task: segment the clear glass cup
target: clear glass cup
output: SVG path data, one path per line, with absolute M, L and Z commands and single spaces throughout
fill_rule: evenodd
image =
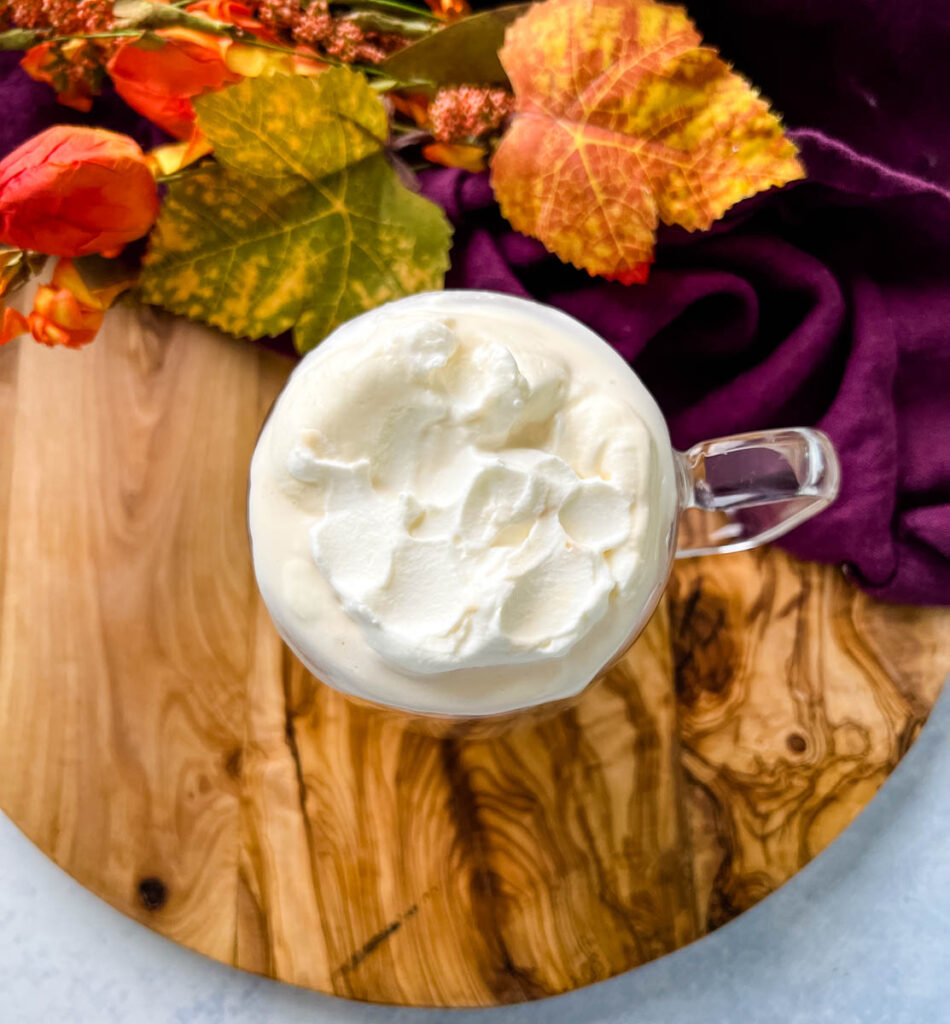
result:
M 454 294 L 465 297 L 458 302 L 483 302 L 500 311 L 509 310 L 570 334 L 598 352 L 636 393 L 638 406 L 646 406 L 656 444 L 661 447 L 660 462 L 668 468 L 660 515 L 664 517 L 653 558 L 654 579 L 637 614 L 631 617 L 628 633 L 606 664 L 592 665 L 588 685 L 603 674 L 625 654 L 649 621 L 667 584 L 675 558 L 740 551 L 773 541 L 827 507 L 839 493 L 840 466 L 830 439 L 822 432 L 811 428 L 788 428 L 742 434 L 700 442 L 684 453 L 673 449 L 661 411 L 627 363 L 601 338 L 565 313 L 529 300 L 494 293 L 465 291 L 461 293 L 444 292 L 408 297 L 387 308 L 400 311 L 427 304 L 452 303 Z M 371 703 L 335 680 L 309 651 L 306 637 L 299 636 L 271 610 L 277 630 L 305 667 L 362 705 L 369 703 L 384 711 L 430 724 L 437 732 L 454 723 L 506 722 L 524 714 L 558 710 L 578 696 L 549 700 L 487 714 L 458 714 Z

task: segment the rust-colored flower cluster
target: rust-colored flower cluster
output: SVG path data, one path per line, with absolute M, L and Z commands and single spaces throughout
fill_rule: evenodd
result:
M 482 87 L 464 86 L 441 89 L 430 103 L 424 94 L 393 94 L 388 98 L 395 110 L 415 123 L 419 129 L 431 135 L 435 141 L 422 146 L 422 157 L 434 164 L 477 172 L 485 170 L 490 149 L 489 136 L 500 129 L 513 107 L 513 97 L 502 89 Z
M 311 48 L 344 63 L 378 63 L 390 53 L 404 45 L 407 41 L 401 36 L 376 32 L 363 28 L 344 14 L 332 15 L 326 0 L 312 0 L 302 5 L 298 0 L 261 0 L 257 3 L 238 3 L 233 0 L 198 0 L 187 7 L 188 12 L 202 13 L 217 20 L 243 28 L 271 43 Z
M 441 89 L 429 107 L 428 114 L 433 136 L 440 142 L 455 142 L 476 140 L 497 130 L 513 109 L 513 97 L 503 89 L 468 86 Z
M 405 42 L 401 37 L 368 32 L 346 17 L 335 17 L 330 14 L 328 4 L 322 0 L 316 0 L 304 11 L 299 11 L 292 24 L 292 34 L 298 42 L 319 48 L 328 55 L 345 63 L 378 63 Z
M 53 86 L 62 104 L 84 112 L 91 108 L 92 99 L 99 91 L 104 74 L 103 67 L 109 45 L 107 41 L 96 39 L 71 38 L 58 41 L 41 43 L 28 51 L 21 64 L 30 76 Z M 78 36 L 85 33 L 99 33 L 110 30 L 114 26 L 113 6 L 110 0 L 0 0 L 0 29 L 15 27 L 38 30 L 49 29 L 58 36 Z
M 263 24 L 273 29 L 280 30 L 291 30 L 297 18 L 301 12 L 301 5 L 299 0 L 260 0 L 258 7 L 258 16 Z
M 101 32 L 110 29 L 114 23 L 112 0 L 0 0 L 0 27 L 19 27 L 31 29 L 53 29 L 60 35 Z

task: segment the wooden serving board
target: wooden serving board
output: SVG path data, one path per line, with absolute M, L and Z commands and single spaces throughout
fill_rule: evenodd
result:
M 254 587 L 245 528 L 246 471 L 259 426 L 291 365 L 279 356 L 179 321 L 117 309 L 97 343 L 79 354 L 23 343 L 0 350 L 0 521 L 5 539 L 0 587 L 0 807 L 53 859 L 105 900 L 172 939 L 230 964 L 342 996 L 397 1004 L 491 1006 L 555 994 L 614 975 L 681 946 L 745 910 L 796 872 L 854 817 L 906 751 L 924 721 L 950 665 L 950 611 L 885 607 L 858 593 L 832 568 L 798 564 L 776 550 L 680 564 L 667 599 L 628 658 L 574 707 L 494 736 L 433 737 L 407 728 L 401 719 L 351 704 L 311 678 L 279 642 Z

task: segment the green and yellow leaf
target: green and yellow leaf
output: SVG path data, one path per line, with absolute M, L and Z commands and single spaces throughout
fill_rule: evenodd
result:
M 140 286 L 145 300 L 242 336 L 272 336 L 293 328 L 296 347 L 303 352 L 313 347 L 338 324 L 373 306 L 411 293 L 440 287 L 448 262 L 451 228 L 440 209 L 404 187 L 385 157 L 386 115 L 383 105 L 361 75 L 339 67 L 312 79 L 289 77 L 249 80 L 197 101 L 198 124 L 214 146 L 217 164 L 203 167 L 172 184 L 150 241 Z
M 195 102 L 199 125 L 213 145 L 216 159 L 230 169 L 263 177 L 297 176 L 312 182 L 343 169 L 383 149 L 387 139 L 388 121 L 385 107 L 363 76 L 342 68 L 330 69 L 313 80 L 297 76 L 281 76 L 261 85 L 250 81 L 200 98 Z
M 492 160 L 492 184 L 503 213 L 516 229 L 538 238 L 560 258 L 592 273 L 633 281 L 645 279 L 652 259 L 658 221 L 694 230 L 707 228 L 737 201 L 805 176 L 794 146 L 783 134 L 780 122 L 754 88 L 705 46 L 683 8 L 642 0 L 544 0 L 509 27 L 500 56 L 516 95 L 516 116 Z

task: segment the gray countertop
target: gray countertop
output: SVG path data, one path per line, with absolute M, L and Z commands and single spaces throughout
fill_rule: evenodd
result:
M 495 1024 L 612 1024 L 619 1021 L 665 1024 L 798 1024 L 945 1024 L 950 1021 L 950 696 L 945 692 L 918 742 L 862 815 L 837 841 L 785 887 L 733 923 L 687 948 L 618 978 L 553 1000 L 497 1011 L 411 1011 L 349 1003 L 243 974 L 181 949 L 112 910 L 59 871 L 0 814 L 0 1024 L 222 1024 L 294 1024 L 298 1022 L 431 1024 L 447 1020 L 461 1024 L 475 1018 Z

